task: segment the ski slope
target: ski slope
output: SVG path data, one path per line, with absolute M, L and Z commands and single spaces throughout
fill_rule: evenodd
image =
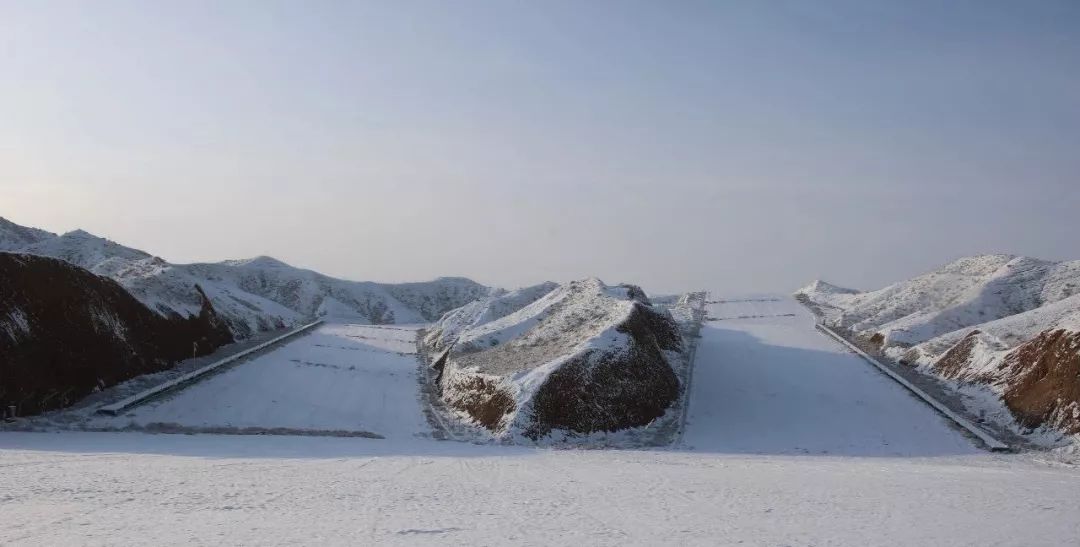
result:
M 684 444 L 693 450 L 725 453 L 846 455 L 851 456 L 934 456 L 976 453 L 978 449 L 933 410 L 846 349 L 816 331 L 812 314 L 790 297 L 718 298 L 713 294 L 697 353 Z
M 415 348 L 417 327 L 338 324 L 326 324 L 277 348 L 161 399 L 152 401 L 116 417 L 96 417 L 92 426 L 119 427 L 132 423 L 142 426 L 166 424 L 192 428 L 279 428 L 372 433 L 386 437 L 407 437 L 427 434 L 429 430 L 418 400 Z

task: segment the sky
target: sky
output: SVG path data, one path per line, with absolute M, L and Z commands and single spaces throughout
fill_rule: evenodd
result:
M 336 276 L 357 280 L 404 281 L 459 274 L 506 288 L 592 276 L 663 292 L 702 288 L 734 293 L 790 291 L 816 278 L 865 289 L 880 287 L 966 255 L 1000 251 L 1056 260 L 1080 259 L 1080 3 L 971 1 L 519 2 L 270 2 L 73 2 L 0 0 L 0 217 L 58 232 L 80 228 L 180 263 L 265 255 Z

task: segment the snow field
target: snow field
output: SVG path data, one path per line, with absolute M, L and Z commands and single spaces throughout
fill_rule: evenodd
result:
M 0 440 L 0 545 L 145 545 L 149 537 L 155 545 L 971 545 L 1066 545 L 1080 537 L 1080 473 L 1021 461 L 1019 456 L 904 458 L 722 454 L 708 452 L 543 450 L 412 439 L 396 441 L 364 439 L 161 435 L 68 432 L 57 434 L 4 433 Z
M 324 324 L 313 331 L 276 349 L 159 400 L 153 401 L 114 418 L 96 417 L 93 426 L 122 427 L 132 422 L 142 426 L 159 423 L 201 428 L 208 427 L 243 428 L 247 427 L 370 432 L 388 437 L 427 434 L 429 430 L 418 401 L 415 350 L 416 327 Z
M 811 313 L 792 298 L 716 299 L 706 307 L 707 317 L 729 319 L 706 321 L 698 349 L 684 443 L 693 449 L 729 453 L 794 454 L 834 454 L 854 456 L 933 456 L 977 453 L 978 449 L 930 408 L 841 345 L 816 331 Z

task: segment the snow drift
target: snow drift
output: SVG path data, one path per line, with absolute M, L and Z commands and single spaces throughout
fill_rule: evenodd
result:
M 431 282 L 392 284 L 340 280 L 311 271 L 293 267 L 269 257 L 204 264 L 176 265 L 145 252 L 127 247 L 79 230 L 59 236 L 39 230 L 19 226 L 0 218 L 0 250 L 58 258 L 118 282 L 136 298 L 162 317 L 183 318 L 199 314 L 204 293 L 235 336 L 242 338 L 256 332 L 298 325 L 316 317 L 342 317 L 358 323 L 386 324 L 393 323 L 424 323 L 434 321 L 447 311 L 490 294 L 491 289 L 464 278 L 442 278 Z M 198 284 L 203 292 L 194 290 Z
M 896 361 L 947 379 L 988 386 L 998 395 L 1021 425 L 1030 428 L 1048 426 L 1069 433 L 1080 433 L 1080 261 L 1052 262 L 1008 255 L 989 255 L 964 258 L 928 273 L 876 291 L 858 292 L 818 282 L 797 291 L 796 296 L 815 310 L 826 324 L 841 332 L 846 332 L 856 342 Z
M 522 436 L 536 440 L 556 430 L 580 433 L 620 430 L 644 425 L 661 416 L 680 393 L 680 383 L 668 360 L 672 352 L 681 352 L 683 345 L 676 323 L 667 312 L 654 309 L 641 289 L 629 285 L 607 286 L 597 279 L 587 279 L 554 287 L 548 284 L 491 298 L 445 314 L 421 342 L 423 352 L 432 356 L 435 378 L 442 400 L 462 416 L 502 437 Z

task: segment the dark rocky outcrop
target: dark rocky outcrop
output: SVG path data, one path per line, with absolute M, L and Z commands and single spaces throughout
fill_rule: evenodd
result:
M 493 315 L 480 308 L 448 313 L 422 342 L 424 352 L 433 356 L 441 401 L 499 436 L 523 436 L 537 441 L 555 430 L 584 434 L 645 426 L 663 415 L 680 394 L 681 384 L 664 352 L 681 352 L 684 344 L 677 324 L 668 313 L 653 307 L 641 289 L 632 285 L 608 286 L 593 278 L 562 285 L 536 299 L 520 299 L 521 308 L 513 313 L 506 309 Z M 504 304 L 496 299 L 482 304 L 486 307 Z
M 200 288 L 194 287 L 203 299 L 199 314 L 187 318 L 165 317 L 150 310 L 116 282 L 58 259 L 0 252 L 0 408 L 15 405 L 22 416 L 68 405 L 96 389 L 110 386 L 138 375 L 163 370 L 194 353 L 207 354 L 233 340 L 227 325 L 220 319 Z
M 680 383 L 660 350 L 680 350 L 681 339 L 674 321 L 642 304 L 636 303 L 629 317 L 615 328 L 620 332 L 629 335 L 629 346 L 623 351 L 590 350 L 572 359 L 551 374 L 533 398 L 532 421 L 522 434 L 536 440 L 555 428 L 584 433 L 611 431 L 645 425 L 664 414 L 669 405 L 679 396 Z

